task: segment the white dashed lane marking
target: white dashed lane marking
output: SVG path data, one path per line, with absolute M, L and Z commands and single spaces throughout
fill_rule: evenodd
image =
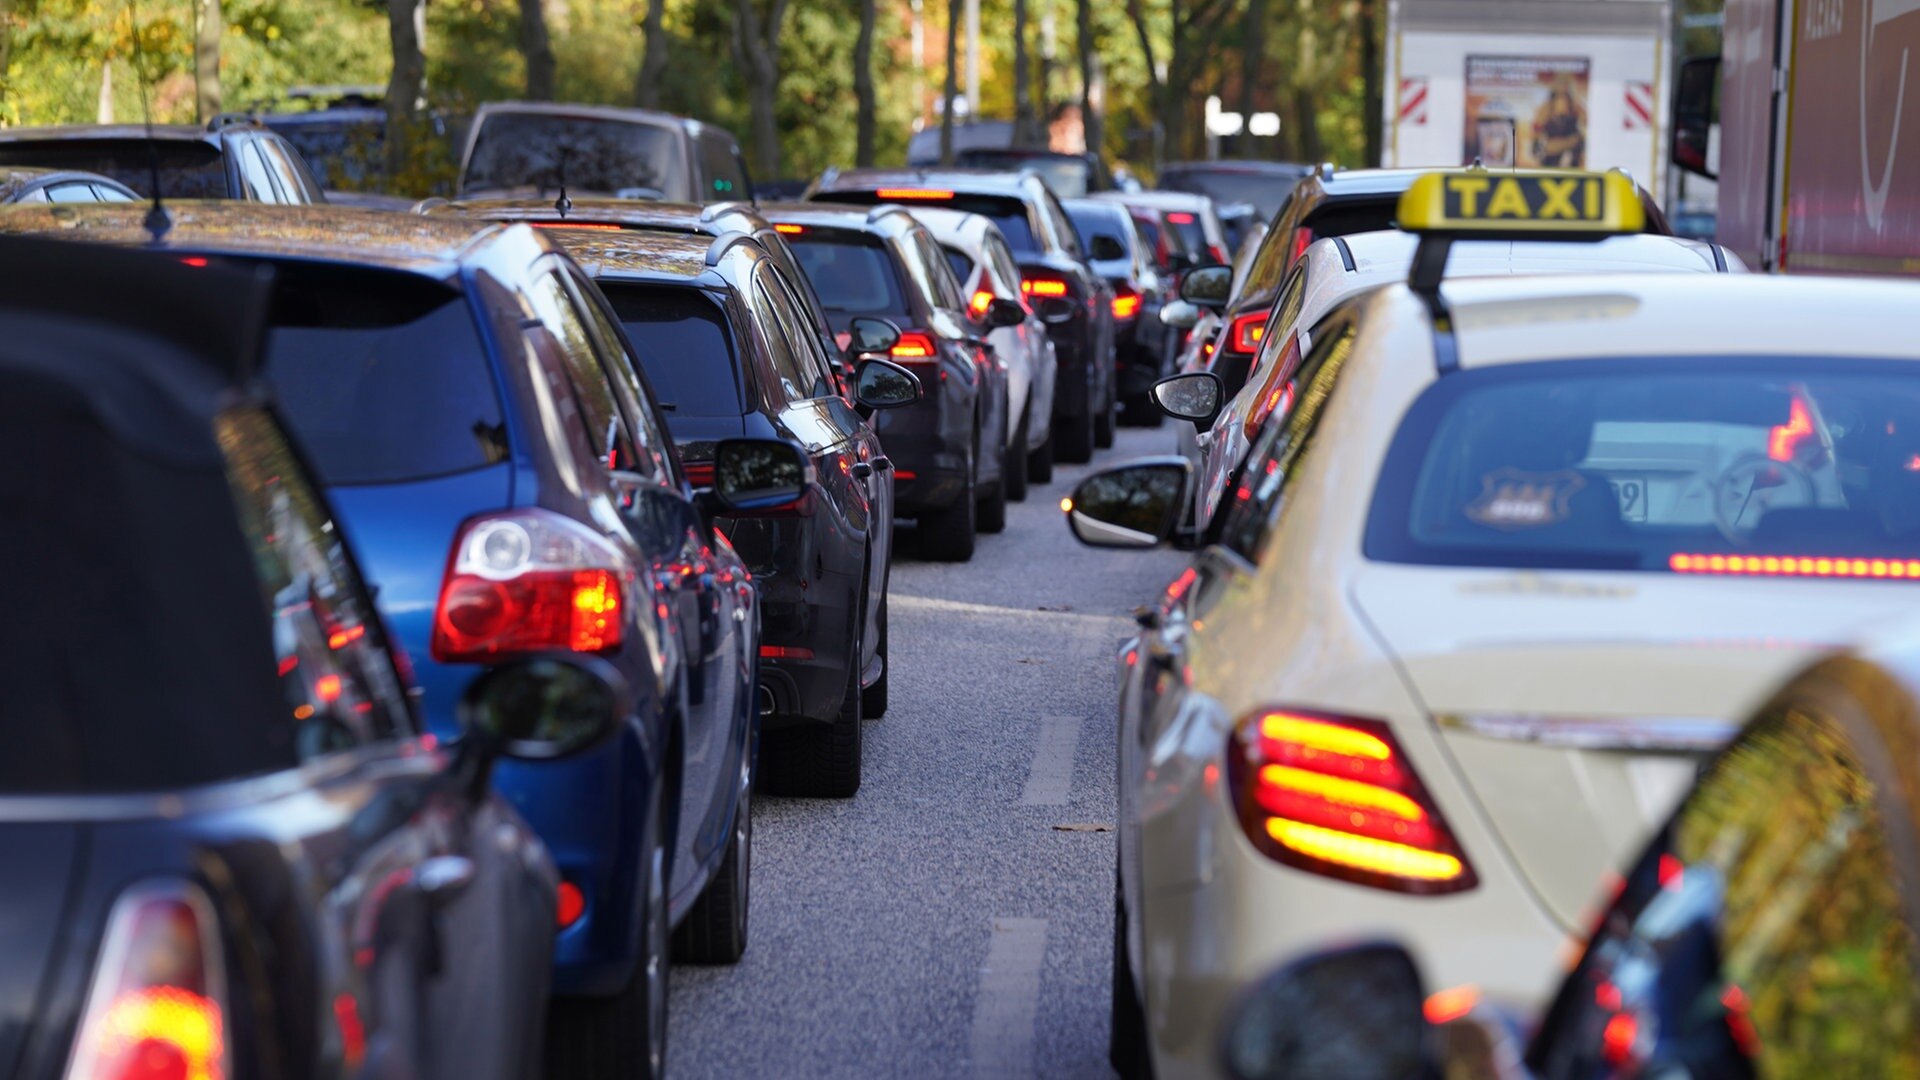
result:
M 1035 1024 L 1047 938 L 1048 923 L 1046 919 L 995 917 L 987 957 L 982 969 L 974 1007 L 971 1037 L 972 1074 L 976 1077 L 1032 1077 L 1035 1072 Z
M 1070 798 L 1077 745 L 1083 720 L 1076 716 L 1049 716 L 1042 719 L 1028 779 L 1022 795 L 1022 804 L 1044 806 L 1066 805 Z

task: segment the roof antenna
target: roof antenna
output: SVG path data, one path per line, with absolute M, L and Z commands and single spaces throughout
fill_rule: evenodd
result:
M 558 197 L 553 205 L 556 212 L 563 219 L 574 206 L 567 194 L 563 183 L 559 188 Z
M 149 97 L 149 82 L 137 8 L 135 0 L 127 0 L 134 48 L 134 62 L 140 86 L 140 98 L 146 138 L 151 204 L 142 224 L 150 234 L 152 243 L 156 245 L 161 243 L 173 224 L 171 216 L 163 205 L 157 147 L 154 137 Z

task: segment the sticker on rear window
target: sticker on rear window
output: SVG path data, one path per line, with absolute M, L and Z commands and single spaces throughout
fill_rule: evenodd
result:
M 1502 468 L 1484 475 L 1482 494 L 1465 508 L 1466 517 L 1480 525 L 1501 530 L 1533 529 L 1555 525 L 1568 519 L 1572 497 L 1586 486 L 1586 480 L 1575 471 L 1565 470 L 1548 473 L 1533 473 L 1511 468 Z

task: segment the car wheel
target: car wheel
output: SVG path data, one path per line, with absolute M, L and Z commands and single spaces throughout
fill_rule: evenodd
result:
M 1050 483 L 1053 475 L 1055 434 L 1050 430 L 1047 439 L 1038 447 L 1029 452 L 1026 457 L 1027 476 L 1031 483 L 1040 484 Z
M 1109 449 L 1115 444 L 1115 425 L 1114 410 L 1110 402 L 1099 409 L 1094 418 L 1093 431 L 1093 441 L 1097 449 Z
M 752 842 L 752 791 L 751 774 L 756 749 L 751 738 L 747 747 L 749 782 L 744 786 L 735 814 L 733 833 L 721 865 L 673 934 L 674 961 L 701 965 L 732 965 L 741 959 L 747 946 Z
M 1135 984 L 1126 947 L 1128 929 L 1126 909 L 1116 869 L 1115 886 L 1114 940 L 1112 966 L 1112 990 L 1110 1018 L 1109 1061 L 1121 1080 L 1151 1080 L 1153 1069 L 1147 1045 L 1145 1014 L 1134 988 Z
M 825 725 L 813 723 L 768 733 L 762 738 L 766 753 L 762 766 L 770 793 L 809 798 L 852 798 L 860 788 L 862 769 L 862 689 L 860 685 L 861 642 L 857 633 L 849 650 L 848 677 L 838 715 Z
M 967 562 L 974 554 L 976 530 L 976 496 L 973 482 L 970 477 L 966 486 L 954 503 L 945 509 L 920 516 L 917 530 L 922 554 L 933 561 L 952 562 Z
M 1025 456 L 1030 420 L 1030 402 L 1029 408 L 1023 411 L 1022 418 L 1005 454 L 1002 473 L 1006 496 L 1010 501 L 1023 502 L 1028 495 L 1028 477 Z
M 890 664 L 888 660 L 888 601 L 884 596 L 878 612 L 878 635 L 877 654 L 882 662 L 882 670 L 878 679 L 863 690 L 862 710 L 863 718 L 876 719 L 883 717 L 888 709 L 888 682 L 890 675 Z
M 1056 416 L 1053 432 L 1055 458 L 1060 462 L 1071 464 L 1083 464 L 1091 461 L 1094 451 L 1094 434 L 1092 417 L 1089 413 L 1078 416 Z
M 547 1075 L 597 1080 L 654 1080 L 664 1075 L 671 943 L 667 901 L 668 859 L 665 824 L 667 801 L 664 783 L 658 783 L 648 817 L 644 842 L 646 883 L 642 902 L 641 953 L 625 989 L 610 998 L 555 998 L 550 1009 L 546 1042 Z
M 975 526 L 979 532 L 994 534 L 1004 531 L 1006 524 L 1006 510 L 1008 499 L 1006 479 L 1004 475 L 987 490 L 979 495 Z

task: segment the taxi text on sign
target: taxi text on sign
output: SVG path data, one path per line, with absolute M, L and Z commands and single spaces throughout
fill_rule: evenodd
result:
M 1644 226 L 1644 215 L 1634 183 L 1619 173 L 1549 172 L 1492 173 L 1473 170 L 1455 173 L 1435 173 L 1420 177 L 1402 197 L 1399 215 L 1401 227 L 1414 232 L 1502 233 L 1511 232 L 1605 235 L 1640 232 Z

